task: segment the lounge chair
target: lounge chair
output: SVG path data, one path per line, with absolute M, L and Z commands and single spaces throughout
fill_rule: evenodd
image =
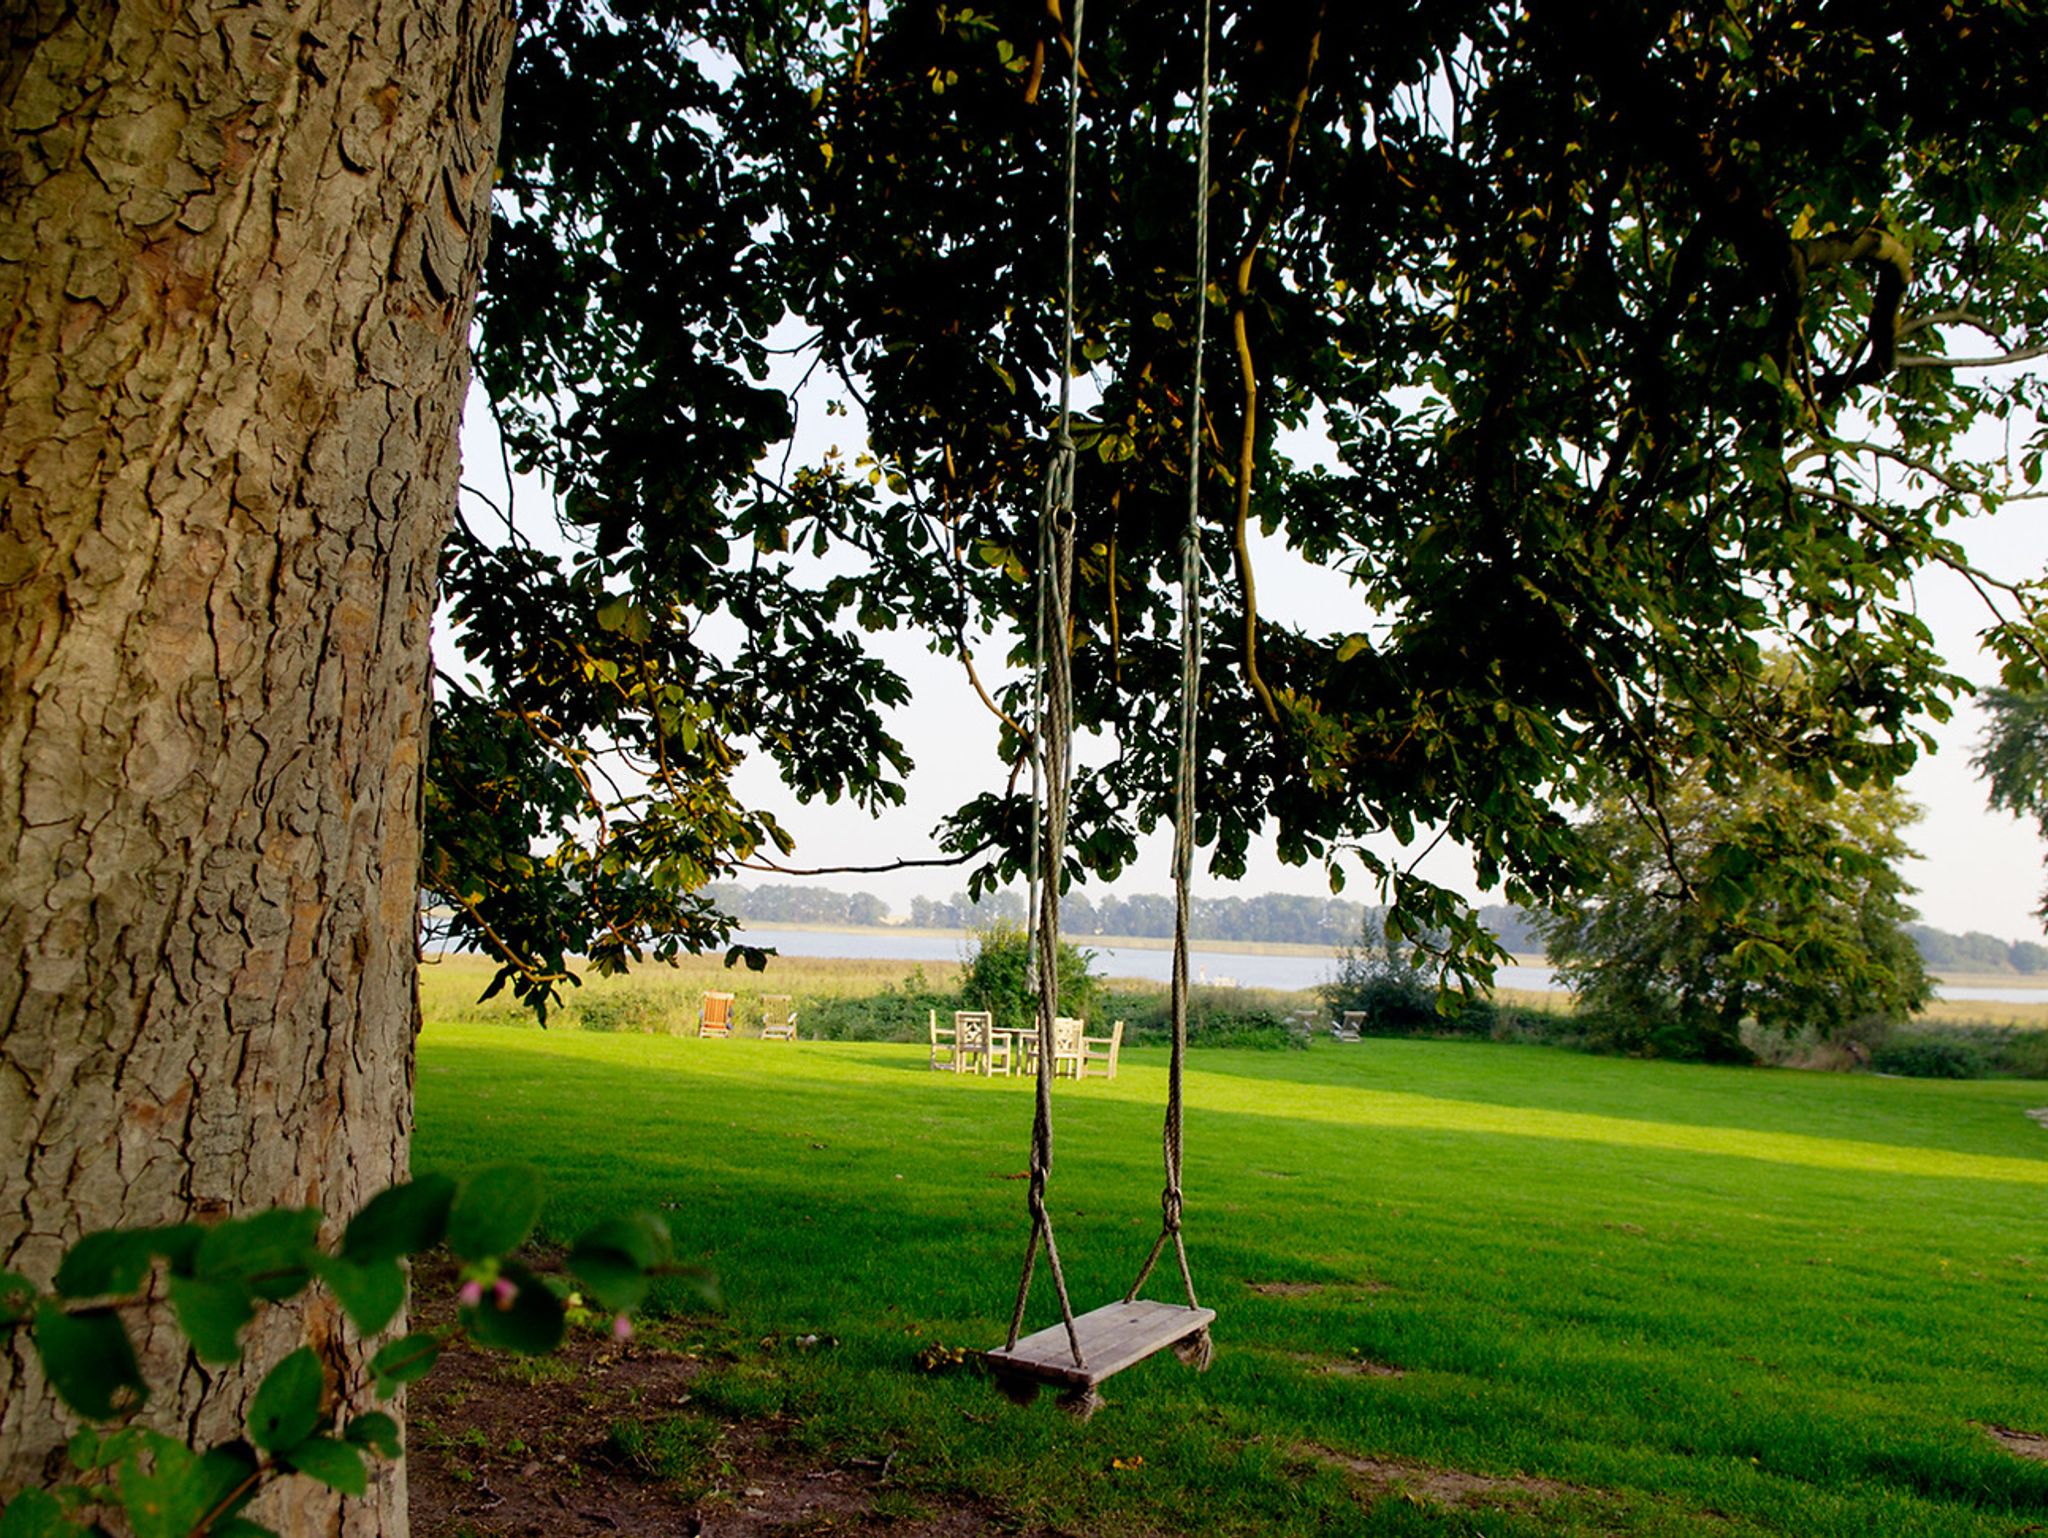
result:
M 698 1031 L 698 1037 L 730 1037 L 732 1029 L 732 1015 L 736 995 L 731 992 L 711 991 L 701 995 Z
M 797 1039 L 796 1024 L 796 1013 L 791 995 L 768 995 L 763 997 L 763 1021 L 761 1035 L 763 1040 L 780 1040 L 793 1042 Z

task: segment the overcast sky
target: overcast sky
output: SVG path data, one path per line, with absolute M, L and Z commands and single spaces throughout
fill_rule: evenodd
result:
M 905 806 L 874 819 L 845 805 L 799 805 L 763 759 L 744 765 L 737 780 L 744 800 L 775 813 L 799 844 L 789 863 L 801 867 L 872 865 L 938 854 L 931 832 L 942 816 L 978 791 L 1000 789 L 1006 775 L 996 757 L 997 725 L 974 695 L 958 662 L 933 657 L 911 630 L 874 636 L 873 649 L 899 668 L 911 685 L 911 700 L 889 722 L 916 762 Z M 1981 714 L 1965 699 L 1950 722 L 1935 727 L 1939 750 L 1921 761 L 1904 785 L 1926 814 L 1910 835 L 1921 856 L 1906 869 L 1925 921 L 1951 931 L 1981 930 L 2007 939 L 2038 938 L 2042 930 L 2032 912 L 2044 884 L 2044 847 L 2030 823 L 1989 810 L 1969 760 L 1982 728 Z M 1314 614 L 1316 628 L 1337 628 L 1347 610 L 1361 612 L 1357 595 L 1338 573 L 1306 565 L 1275 541 L 1259 541 L 1254 552 L 1263 612 L 1275 616 Z M 1962 578 L 1934 570 L 1916 584 L 1918 608 L 1955 670 L 1979 683 L 1995 682 L 1996 670 L 1977 642 L 1990 615 Z M 1979 566 L 2008 579 L 2038 575 L 2048 568 L 2048 502 L 2012 506 L 1992 520 L 1970 520 L 1953 530 Z M 821 886 L 873 892 L 903 915 L 915 896 L 947 897 L 965 885 L 957 868 L 814 878 Z M 1234 885 L 1209 880 L 1198 867 L 1199 893 L 1328 893 L 1322 869 L 1281 864 L 1268 841 L 1254 848 L 1246 879 Z M 494 428 L 480 394 L 473 394 L 464 428 L 465 480 L 497 496 L 503 484 Z M 858 448 L 858 417 L 825 418 L 821 401 L 806 408 L 794 462 L 802 463 L 832 442 Z M 1113 889 L 1122 893 L 1170 890 L 1168 833 L 1160 832 Z M 1447 841 L 1422 861 L 1421 873 L 1482 902 L 1501 899 L 1479 891 L 1468 859 Z M 545 488 L 520 484 L 521 517 L 545 505 Z M 1430 840 L 1426 834 L 1406 852 L 1388 838 L 1381 853 L 1412 861 Z M 994 646 L 976 658 L 986 680 L 1000 670 Z M 1370 885 L 1354 878 L 1345 896 L 1372 902 Z M 742 879 L 763 883 L 786 878 L 748 872 Z

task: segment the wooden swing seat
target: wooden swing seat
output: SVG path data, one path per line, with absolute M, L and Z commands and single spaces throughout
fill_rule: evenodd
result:
M 1170 1347 L 1192 1347 L 1216 1317 L 1215 1311 L 1146 1300 L 1116 1302 L 1076 1317 L 1074 1323 L 1083 1361 L 1076 1365 L 1064 1323 L 1057 1323 L 1019 1340 L 1014 1348 L 997 1348 L 983 1357 L 1000 1384 L 1015 1397 L 1029 1399 L 1040 1385 L 1056 1387 L 1075 1397 L 1088 1398 L 1099 1384 L 1116 1373 Z

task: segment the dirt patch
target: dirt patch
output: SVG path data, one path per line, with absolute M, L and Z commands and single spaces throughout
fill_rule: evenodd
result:
M 1980 1428 L 2005 1449 L 2020 1458 L 2040 1462 L 2048 1462 L 2048 1435 L 1990 1424 L 1980 1424 Z
M 1289 1353 L 1290 1359 L 1307 1367 L 1319 1375 L 1367 1378 L 1398 1379 L 1408 1376 L 1408 1370 L 1359 1356 L 1335 1358 L 1306 1353 Z
M 1496 1507 L 1511 1503 L 1554 1499 L 1576 1493 L 1574 1486 L 1527 1476 L 1490 1476 L 1399 1460 L 1356 1456 L 1310 1444 L 1298 1450 L 1307 1457 L 1342 1468 L 1355 1479 L 1361 1499 L 1369 1503 L 1390 1495 L 1400 1495 L 1437 1505 L 1455 1508 Z
M 1373 1280 L 1336 1283 L 1302 1281 L 1268 1280 L 1264 1281 L 1246 1281 L 1244 1285 L 1255 1294 L 1271 1297 L 1300 1297 L 1317 1295 L 1327 1292 L 1350 1292 L 1381 1293 L 1391 1290 L 1387 1284 Z
M 784 1417 L 750 1420 L 710 1414 L 692 1403 L 692 1385 L 711 1368 L 694 1354 L 638 1339 L 622 1343 L 596 1332 L 577 1333 L 551 1358 L 514 1359 L 458 1347 L 445 1353 L 433 1373 L 409 1390 L 407 1455 L 412 1531 L 418 1538 L 566 1538 L 618 1534 L 642 1538 L 756 1538 L 765 1534 L 831 1533 L 916 1538 L 971 1538 L 1001 1524 L 995 1511 L 892 1486 L 890 1458 L 855 1458 L 789 1447 Z M 415 1327 L 432 1325 L 448 1308 L 429 1301 L 415 1311 Z M 418 1289 L 423 1301 L 452 1290 L 431 1284 Z

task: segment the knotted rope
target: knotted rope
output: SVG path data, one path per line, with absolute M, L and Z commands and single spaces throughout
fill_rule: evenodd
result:
M 1207 218 L 1210 175 L 1210 97 L 1213 0 L 1205 0 L 1202 33 L 1202 66 L 1198 102 L 1198 179 L 1194 284 L 1196 319 L 1189 429 L 1188 516 L 1181 547 L 1181 690 L 1174 820 L 1173 868 L 1175 891 L 1174 961 L 1171 988 L 1171 1045 L 1168 1094 L 1163 1129 L 1162 1229 L 1125 1297 L 1132 1302 L 1149 1277 L 1170 1238 L 1173 1244 L 1190 1310 L 1198 1306 L 1182 1230 L 1183 1087 L 1189 986 L 1190 893 L 1198 778 L 1197 735 L 1201 650 L 1200 494 L 1202 459 L 1203 366 L 1209 261 Z
M 1032 763 L 1033 794 L 1029 910 L 1036 923 L 1028 953 L 1037 1000 L 1038 1053 L 1030 1180 L 1026 1202 L 1033 1223 L 1006 1345 L 1013 1350 L 1021 1332 L 1040 1243 L 1045 1247 L 1075 1365 L 1084 1364 L 1072 1307 L 1044 1197 L 1052 1165 L 1051 1079 L 1059 1001 L 1058 953 L 1061 879 L 1070 795 L 1073 718 L 1069 637 L 1074 561 L 1076 451 L 1071 434 L 1071 388 L 1076 320 L 1074 292 L 1081 42 L 1086 0 L 1076 0 L 1073 23 L 1066 140 L 1065 231 L 1062 352 L 1058 423 L 1040 505 L 1036 626 L 1037 704 Z
M 1065 276 L 1059 418 L 1040 507 L 1035 655 L 1036 729 L 1032 746 L 1032 833 L 1029 870 L 1029 978 L 1037 999 L 1038 1057 L 1028 1207 L 1032 1225 L 1006 1346 L 1013 1350 L 1020 1336 L 1041 1243 L 1053 1275 L 1073 1361 L 1084 1366 L 1075 1320 L 1044 1197 L 1052 1165 L 1051 1085 L 1059 1001 L 1058 966 L 1060 887 L 1070 801 L 1073 716 L 1070 633 L 1074 567 L 1076 453 L 1071 434 L 1071 388 L 1075 318 L 1076 205 L 1080 47 L 1085 0 L 1075 1 L 1066 147 Z M 1174 820 L 1175 943 L 1171 1001 L 1172 1041 L 1163 1140 L 1162 1229 L 1125 1298 L 1133 1302 L 1171 1240 L 1191 1310 L 1198 1305 L 1183 1235 L 1183 1108 L 1190 960 L 1190 893 L 1198 780 L 1197 732 L 1201 659 L 1201 495 L 1203 370 L 1209 261 L 1210 102 L 1213 0 L 1205 0 L 1202 33 L 1202 72 L 1198 103 L 1198 192 L 1194 291 L 1196 320 L 1189 430 L 1188 518 L 1181 545 L 1181 690 Z M 1196 1362 L 1207 1365 L 1207 1332 L 1191 1348 Z

